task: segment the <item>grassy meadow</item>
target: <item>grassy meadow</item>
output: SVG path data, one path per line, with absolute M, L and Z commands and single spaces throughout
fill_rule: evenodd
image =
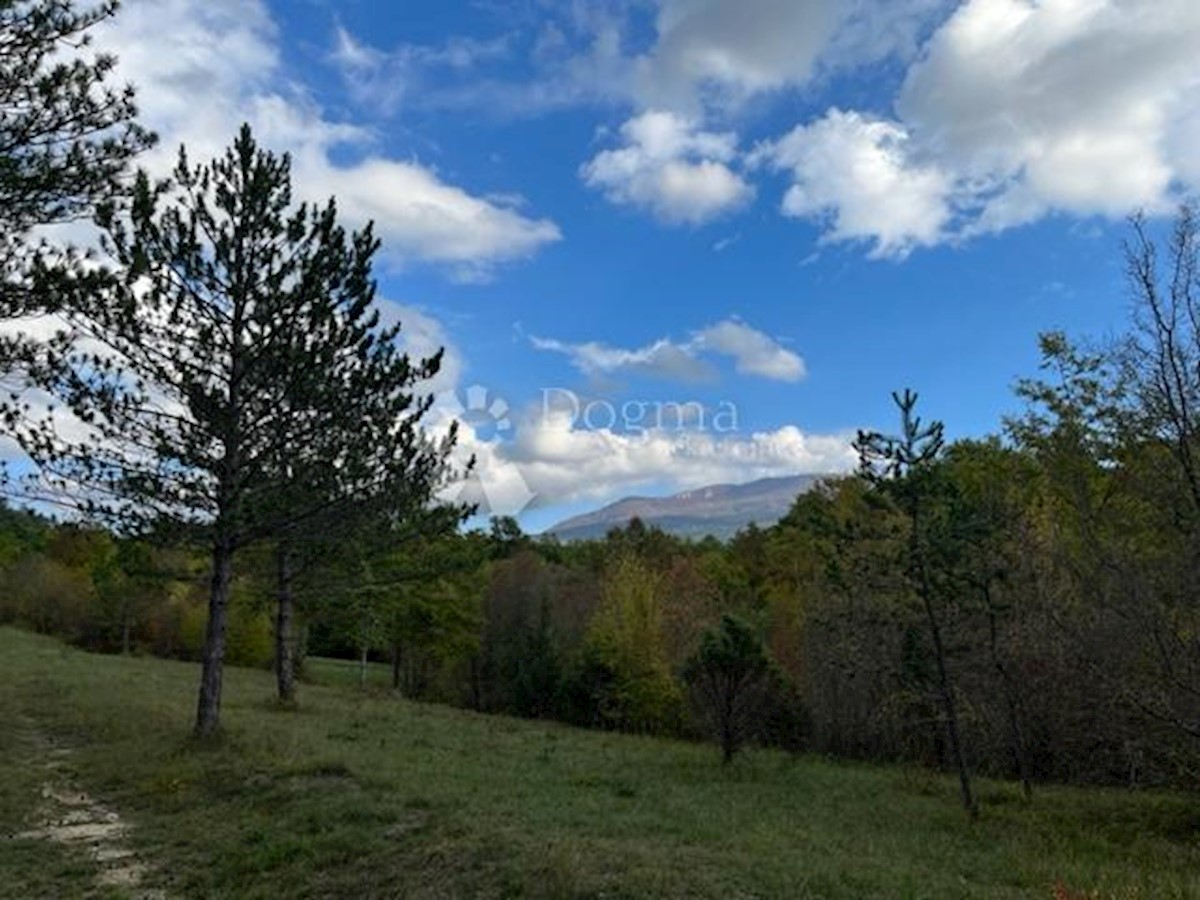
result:
M 46 739 L 71 750 L 68 763 L 77 783 L 115 809 L 132 826 L 127 841 L 152 868 L 145 883 L 172 897 L 525 897 L 916 898 L 1065 897 L 1200 898 L 1200 797 L 1045 786 L 1027 806 L 1014 785 L 982 782 L 983 818 L 970 825 L 958 807 L 954 780 L 909 768 L 868 766 L 754 750 L 723 768 L 715 747 L 574 729 L 413 703 L 347 684 L 303 686 L 299 711 L 276 709 L 268 672 L 228 669 L 223 713 L 226 735 L 216 746 L 196 747 L 188 739 L 199 669 L 184 663 L 85 654 L 50 639 L 0 628 L 0 873 L 0 898 L 124 896 L 119 888 L 94 889 L 90 861 L 70 847 L 20 835 L 37 818 Z

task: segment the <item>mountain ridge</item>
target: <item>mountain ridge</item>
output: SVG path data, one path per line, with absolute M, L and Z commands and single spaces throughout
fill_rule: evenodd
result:
M 703 486 L 660 497 L 636 496 L 625 497 L 595 510 L 565 519 L 546 529 L 546 533 L 567 541 L 602 537 L 613 527 L 623 527 L 634 518 L 678 536 L 728 538 L 752 522 L 764 527 L 775 523 L 789 511 L 796 498 L 827 476 L 822 474 L 801 474 L 792 476 L 764 478 L 744 483 L 722 483 Z

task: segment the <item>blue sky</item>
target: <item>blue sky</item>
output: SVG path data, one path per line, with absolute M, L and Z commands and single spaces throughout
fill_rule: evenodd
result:
M 145 165 L 162 169 L 181 140 L 199 157 L 219 151 L 244 118 L 267 144 L 294 154 L 298 190 L 305 196 L 336 194 L 349 221 L 376 220 L 385 245 L 378 275 L 388 312 L 405 322 L 413 351 L 448 346 L 436 427 L 467 407 L 464 445 L 480 459 L 482 500 L 538 529 L 569 513 L 631 493 L 657 493 L 719 481 L 846 468 L 854 429 L 891 425 L 890 390 L 911 385 L 953 436 L 983 435 L 1017 407 L 1011 384 L 1037 370 L 1036 335 L 1049 328 L 1099 336 L 1122 327 L 1129 312 L 1119 259 L 1124 217 L 1138 207 L 1161 216 L 1200 182 L 1200 5 L 1191 0 L 521 0 L 407 0 L 403 3 L 296 0 L 130 0 L 99 44 L 119 54 L 122 74 L 138 86 L 146 119 L 165 139 Z M 704 415 L 646 430 L 619 412 L 627 402 L 700 404 Z M 616 416 L 571 417 L 564 391 Z M 736 428 L 713 429 L 713 413 L 736 408 Z

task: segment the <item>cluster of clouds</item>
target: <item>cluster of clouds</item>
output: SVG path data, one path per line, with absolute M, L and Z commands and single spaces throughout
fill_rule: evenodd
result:
M 825 241 L 859 243 L 873 256 L 899 259 L 919 249 L 972 239 L 1056 215 L 1117 217 L 1135 208 L 1163 211 L 1200 181 L 1200 2 L 1184 0 L 608 0 L 602 3 L 540 5 L 535 40 L 454 38 L 441 45 L 378 48 L 338 27 L 330 53 L 360 103 L 380 110 L 422 103 L 528 112 L 590 103 L 614 112 L 598 146 L 571 163 L 589 191 L 668 226 L 694 228 L 768 202 L 783 216 L 816 224 Z M 159 175 L 168 171 L 182 142 L 198 160 L 221 151 L 242 121 L 252 121 L 264 144 L 291 152 L 300 196 L 321 201 L 334 194 L 350 221 L 375 220 L 391 264 L 433 264 L 462 279 L 487 279 L 501 266 L 529 258 L 563 237 L 554 221 L 526 210 L 518 198 L 479 193 L 421 160 L 390 154 L 371 127 L 331 115 L 283 63 L 278 29 L 265 0 L 129 0 L 96 43 L 119 57 L 119 74 L 138 85 L 143 119 L 165 139 L 144 163 Z M 792 426 L 741 436 L 584 428 L 565 417 L 525 417 L 512 440 L 485 439 L 465 427 L 463 447 L 487 462 L 516 466 L 539 495 L 566 500 L 609 495 L 670 472 L 680 486 L 802 471 L 838 471 L 852 464 L 846 436 L 807 436 Z M 732 318 L 687 335 L 634 348 L 533 337 L 534 346 L 564 354 L 590 378 L 636 373 L 689 381 L 711 376 L 714 356 L 728 358 L 742 374 L 788 382 L 804 378 L 804 360 L 770 336 Z M 450 345 L 438 390 L 454 391 L 462 382 L 464 363 L 437 321 L 418 309 L 387 307 L 405 322 L 412 350 Z M 521 84 L 477 78 L 478 72 L 530 52 L 540 77 Z M 831 85 L 849 84 L 865 73 L 888 93 L 869 97 L 857 88 L 820 104 Z M 800 96 L 814 113 L 779 126 L 783 98 Z M 633 24 L 650 9 L 640 44 Z M 771 109 L 771 133 L 754 133 Z
M 536 403 L 511 408 L 502 396 L 479 385 L 462 386 L 462 369 L 452 365 L 454 377 L 442 383 L 443 392 L 433 410 L 434 428 L 441 433 L 455 420 L 459 429 L 458 462 L 475 459 L 475 474 L 469 484 L 454 487 L 454 497 L 481 503 L 483 509 L 503 515 L 555 504 L 609 499 L 646 486 L 686 489 L 710 484 L 807 473 L 836 473 L 851 470 L 856 460 L 849 434 L 813 435 L 793 426 L 743 432 L 735 404 L 728 400 L 717 409 L 700 407 L 696 401 L 658 404 L 651 402 L 616 404 L 602 398 L 610 393 L 579 395 L 560 388 L 546 391 Z M 571 343 L 532 335 L 529 339 L 534 348 L 563 354 L 596 387 L 604 389 L 610 380 L 624 375 L 686 383 L 709 381 L 719 376 L 711 357 L 728 358 L 740 374 L 783 382 L 796 382 L 806 377 L 804 359 L 772 337 L 733 317 L 696 330 L 683 339 L 663 338 L 638 348 L 621 348 L 598 342 Z M 418 340 L 447 341 L 445 333 L 418 325 Z M 489 417 L 501 409 L 505 426 L 497 430 Z M 448 358 L 459 359 L 451 344 Z
M 653 429 L 631 434 L 608 429 L 579 429 L 568 414 L 539 416 L 521 425 L 514 442 L 493 444 L 501 468 L 519 472 L 535 496 L 561 502 L 601 499 L 634 491 L 640 486 L 666 479 L 677 489 L 807 473 L 833 473 L 851 470 L 856 460 L 847 435 L 813 436 L 790 424 L 773 430 L 727 435 L 699 432 L 679 433 L 671 429 Z M 587 479 L 580 478 L 580 472 L 588 472 Z
M 759 478 L 788 476 L 800 473 L 836 474 L 850 471 L 857 462 L 849 434 L 812 435 L 792 425 L 760 431 L 724 433 L 672 425 L 626 430 L 615 427 L 581 427 L 576 411 L 565 406 L 541 405 L 517 413 L 511 425 L 512 441 L 482 435 L 468 420 L 459 424 L 459 462 L 474 457 L 476 473 L 468 484 L 453 487 L 454 496 L 482 503 L 484 511 L 504 515 L 557 504 L 607 500 L 649 486 L 688 489 L 718 483 L 738 483 Z
M 599 101 L 628 111 L 624 123 L 606 133 L 610 144 L 580 166 L 581 179 L 613 203 L 642 211 L 667 224 L 696 226 L 744 209 L 757 196 L 752 178 L 782 177 L 786 184 L 774 195 L 780 214 L 817 223 L 825 240 L 859 242 L 874 256 L 900 258 L 919 248 L 958 242 L 1057 215 L 1119 217 L 1138 207 L 1157 212 L 1200 185 L 1200 163 L 1194 149 L 1200 136 L 1200 5 L 1192 0 L 755 0 L 655 0 L 648 44 L 635 50 L 634 13 L 646 5 L 612 0 L 560 24 L 543 24 L 537 47 L 552 46 L 546 85 L 526 86 L 529 106 Z M 780 133 L 739 140 L 759 112 L 789 91 L 814 107 L 833 83 L 852 84 L 856 75 L 889 87 L 885 95 L 819 110 Z M 483 93 L 493 102 L 501 95 L 491 83 Z
M 194 162 L 221 154 L 243 120 L 251 122 L 262 144 L 291 154 L 298 197 L 320 201 L 336 195 L 342 215 L 355 224 L 374 219 L 389 261 L 397 265 L 434 264 L 458 278 L 487 278 L 501 265 L 528 258 L 562 237 L 554 222 L 526 214 L 518 202 L 473 193 L 420 161 L 389 156 L 370 127 L 330 116 L 303 84 L 289 76 L 283 61 L 277 24 L 263 0 L 129 0 L 118 17 L 98 30 L 96 48 L 119 57 L 118 77 L 137 85 L 141 120 L 163 139 L 139 161 L 154 175 L 165 176 L 174 167 L 181 144 Z M 458 420 L 460 462 L 473 456 L 488 482 L 488 498 L 512 507 L 602 498 L 665 478 L 681 487 L 806 471 L 839 471 L 851 464 L 847 436 L 810 436 L 793 426 L 752 433 L 707 433 L 683 428 L 650 427 L 631 432 L 615 426 L 590 427 L 566 411 L 529 408 L 516 413 L 512 440 L 480 431 L 440 403 L 429 424 L 436 435 Z M 617 202 L 639 206 L 670 223 L 696 224 L 751 201 L 755 191 L 733 167 L 740 154 L 734 134 L 706 130 L 682 112 L 645 112 L 619 129 L 624 146 L 600 154 L 586 168 L 585 179 Z M 594 375 L 636 371 L 689 381 L 713 375 L 712 357 L 726 357 L 740 373 L 789 383 L 805 375 L 804 360 L 771 337 L 732 317 L 686 336 L 631 350 L 534 338 L 535 345 L 567 353 L 579 369 Z M 396 92 L 395 102 L 403 102 L 404 74 L 438 69 L 460 72 L 506 53 L 505 42 L 453 41 L 433 50 L 381 54 L 342 32 L 337 37 L 334 59 L 367 90 Z M 462 395 L 467 361 L 442 324 L 421 307 L 380 300 L 384 323 L 403 322 L 402 348 L 419 357 L 443 350 L 442 369 L 427 389 L 446 398 Z M 0 442 L 0 460 L 21 458 L 10 442 Z M 4 325 L 28 332 L 40 324 L 25 320 Z M 600 38 L 595 59 L 613 56 Z M 73 435 L 79 423 L 65 421 L 62 426 Z

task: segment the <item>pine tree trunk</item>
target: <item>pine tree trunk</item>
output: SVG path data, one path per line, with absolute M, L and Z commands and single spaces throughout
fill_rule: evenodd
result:
M 213 566 L 205 640 L 202 656 L 202 670 L 195 731 L 195 737 L 206 738 L 215 735 L 219 728 L 219 720 L 229 601 L 231 592 L 233 568 L 233 546 L 227 543 L 221 542 L 214 546 L 212 557 Z
M 286 544 L 281 544 L 277 551 L 277 610 L 275 636 L 275 664 L 279 702 L 290 705 L 295 699 L 295 666 L 293 657 L 294 601 L 292 590 L 292 572 L 290 555 Z
M 722 760 L 723 764 L 727 765 L 731 763 L 734 757 L 736 750 L 736 743 L 730 731 L 726 731 L 722 736 Z
M 917 572 L 917 584 L 926 615 L 934 647 L 939 683 L 939 691 L 946 720 L 946 729 L 952 756 L 959 775 L 961 800 L 965 810 L 972 819 L 978 818 L 978 808 L 972 790 L 969 771 L 962 743 L 956 703 L 947 665 L 941 628 L 933 600 L 933 591 L 920 542 L 920 513 L 915 509 L 911 513 L 912 535 L 910 549 Z
M 946 718 L 946 727 L 952 755 L 959 775 L 961 797 L 964 808 L 972 819 L 978 817 L 978 809 L 972 791 L 969 772 L 961 739 L 957 708 L 946 662 L 940 626 L 930 598 L 927 594 L 923 599 L 934 645 L 939 679 L 939 689 Z

